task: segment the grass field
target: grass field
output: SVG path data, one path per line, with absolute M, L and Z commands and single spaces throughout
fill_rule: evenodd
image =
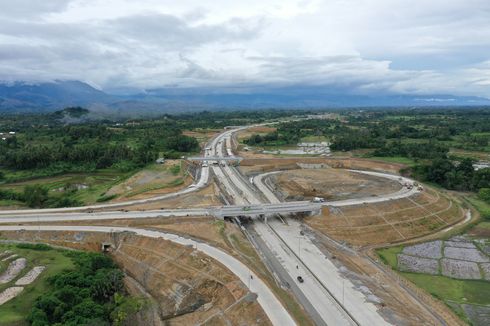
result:
M 74 266 L 71 260 L 63 254 L 63 250 L 53 249 L 45 251 L 19 248 L 13 244 L 0 244 L 0 252 L 9 250 L 27 259 L 27 266 L 18 278 L 35 266 L 46 266 L 46 268 L 39 276 L 36 281 L 26 286 L 24 290 L 19 296 L 0 306 L 0 325 L 12 325 L 19 326 L 28 324 L 25 320 L 26 315 L 28 314 L 36 298 L 46 291 L 48 287 L 47 279 L 52 276 L 66 269 L 72 269 Z M 0 292 L 15 283 L 16 279 L 9 283 L 0 285 Z M 0 262 L 0 272 L 4 270 L 7 266 L 5 262 Z
M 52 196 L 62 195 L 62 190 L 64 186 L 71 185 L 79 188 L 72 197 L 86 204 L 94 203 L 109 189 L 113 186 L 123 181 L 132 175 L 136 171 L 128 172 L 123 172 L 113 169 L 105 169 L 94 172 L 82 173 L 71 173 L 48 177 L 36 178 L 24 181 L 0 184 L 0 189 L 10 189 L 20 193 L 27 185 L 41 184 L 49 189 Z M 10 206 L 13 204 L 20 204 L 7 201 L 1 201 L 0 206 Z
M 301 142 L 325 142 L 330 140 L 327 137 L 323 136 L 309 136 L 301 138 Z
M 402 246 L 395 246 L 397 247 L 393 247 L 381 249 L 380 248 L 377 252 L 382 261 L 392 267 L 392 269 L 397 269 L 397 254 L 402 253 L 400 252 L 404 249 L 403 248 Z
M 436 297 L 444 301 L 451 301 L 461 303 L 470 303 L 486 305 L 490 304 L 490 282 L 477 280 L 458 280 L 443 276 L 437 276 L 424 274 L 408 273 L 401 272 L 402 275 L 420 287 L 424 289 Z

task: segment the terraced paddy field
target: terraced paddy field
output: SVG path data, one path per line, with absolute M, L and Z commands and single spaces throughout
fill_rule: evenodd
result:
M 66 269 L 72 269 L 74 266 L 71 259 L 63 254 L 63 250 L 54 249 L 44 245 L 38 246 L 26 244 L 14 244 L 0 243 L 0 290 L 0 325 L 5 326 L 13 325 L 17 326 L 22 325 L 28 325 L 26 317 L 37 297 L 46 291 L 49 286 L 47 279 L 52 276 Z M 24 264 L 20 261 L 23 260 Z
M 488 248 L 488 239 L 476 238 L 466 235 L 453 237 L 446 240 L 439 240 L 407 246 L 400 246 L 377 250 L 379 257 L 395 271 L 449 306 L 464 320 L 474 325 L 488 325 L 490 321 L 490 258 Z
M 363 246 L 377 244 L 398 242 L 432 233 L 439 229 L 449 226 L 464 218 L 465 213 L 458 203 L 434 190 L 428 189 L 421 193 L 407 198 L 372 204 L 364 204 L 339 208 L 335 207 L 324 208 L 320 215 L 305 218 L 305 222 L 316 229 L 339 241 L 343 241 L 355 246 Z

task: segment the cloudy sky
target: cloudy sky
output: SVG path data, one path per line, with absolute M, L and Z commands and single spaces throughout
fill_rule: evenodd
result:
M 164 87 L 271 87 L 295 85 L 349 89 L 359 93 L 445 93 L 461 95 L 477 95 L 490 97 L 490 0 L 249 0 L 245 1 L 223 0 L 202 1 L 194 0 L 44 0 L 0 1 L 0 81 L 40 81 L 58 79 L 82 80 L 104 90 L 131 90 Z

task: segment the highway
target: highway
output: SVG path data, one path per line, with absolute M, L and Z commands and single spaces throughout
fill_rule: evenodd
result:
M 302 298 L 307 299 L 304 305 L 305 309 L 314 309 L 314 315 L 320 316 L 322 323 L 328 325 L 356 325 L 358 324 L 335 300 L 313 274 L 311 278 L 306 265 L 295 256 L 284 242 L 274 231 L 269 224 L 257 220 L 253 225 L 254 230 L 267 247 L 266 250 L 259 248 L 257 249 L 261 250 L 273 252 L 274 257 L 280 264 L 282 268 L 278 273 L 287 273 L 291 279 L 295 282 L 302 294 Z M 233 198 L 236 204 L 249 204 L 250 209 L 265 206 L 261 199 L 260 192 L 249 183 L 245 181 L 246 179 L 240 175 L 238 170 L 229 166 L 224 162 L 218 166 L 213 166 L 213 171 L 218 177 L 228 195 Z M 231 153 L 223 148 L 223 142 L 220 142 L 213 154 L 217 156 L 224 156 Z M 281 203 L 277 201 L 271 204 L 276 208 L 284 207 L 285 203 Z M 299 276 L 305 277 L 304 283 L 300 282 L 297 278 Z M 263 214 L 271 216 L 275 214 Z M 306 202 L 299 202 L 304 205 Z M 320 208 L 320 204 L 316 207 Z
M 308 237 L 302 235 L 300 223 L 294 219 L 286 219 L 287 223 L 275 218 L 269 218 L 262 222 L 258 221 L 253 224 L 254 229 L 288 274 L 293 279 L 300 275 L 305 279 L 303 283 L 296 281 L 304 297 L 308 302 L 308 306 L 313 307 L 326 325 L 389 325 L 379 314 L 375 305 L 366 301 L 365 297 L 350 280 L 343 277 L 338 269 L 318 248 Z M 253 178 L 253 185 L 245 180 L 237 169 L 229 166 L 225 163 L 221 166 L 219 174 L 232 181 L 234 187 L 226 186 L 233 198 L 238 198 L 240 203 L 246 202 L 250 204 L 248 213 L 253 209 L 267 206 L 271 212 L 276 208 L 275 213 L 284 213 L 278 209 L 290 204 L 281 202 L 274 193 L 264 182 L 265 177 L 280 172 L 271 172 L 257 176 Z M 417 191 L 403 188 L 397 193 L 359 199 L 315 204 L 317 207 L 310 206 L 312 211 L 319 210 L 322 204 L 335 206 L 352 205 L 368 202 L 385 201 L 413 195 Z M 387 178 L 403 183 L 414 181 L 385 173 L 350 170 L 355 173 L 363 173 L 375 176 Z M 230 154 L 230 151 L 219 146 L 216 155 Z M 296 205 L 303 205 L 314 204 L 310 202 L 292 202 Z M 271 204 L 264 204 L 261 198 L 265 198 Z M 270 217 L 275 214 L 263 214 Z
M 0 231 L 15 231 L 19 230 L 42 231 L 67 231 L 112 233 L 117 232 L 132 232 L 138 235 L 154 238 L 161 238 L 185 246 L 190 246 L 221 263 L 240 279 L 245 286 L 250 285 L 250 290 L 258 295 L 257 300 L 260 305 L 269 318 L 273 325 L 284 326 L 296 325 L 294 320 L 264 282 L 244 264 L 235 258 L 223 251 L 210 245 L 170 233 L 127 227 L 84 226 L 10 226 L 0 225 Z
M 344 206 L 378 202 L 402 198 L 415 194 L 417 190 L 404 188 L 395 193 L 365 198 L 313 203 L 309 201 L 281 202 L 263 180 L 277 171 L 255 176 L 253 184 L 234 167 L 229 165 L 229 159 L 235 158 L 232 147 L 233 133 L 251 126 L 225 131 L 210 141 L 203 156 L 215 160 L 214 165 L 204 161 L 201 167 L 198 180 L 194 185 L 174 193 L 147 199 L 116 203 L 56 209 L 0 211 L 0 223 L 54 222 L 92 220 L 158 218 L 193 216 L 214 216 L 220 218 L 238 216 L 248 216 L 259 217 L 252 225 L 254 232 L 260 237 L 260 241 L 255 241 L 258 250 L 267 253 L 269 259 L 273 259 L 274 272 L 294 281 L 294 291 L 305 308 L 320 324 L 333 325 L 382 325 L 387 324 L 376 311 L 376 306 L 366 301 L 364 297 L 349 280 L 343 278 L 339 271 L 315 245 L 309 238 L 301 235 L 301 225 L 295 220 L 287 218 L 287 225 L 272 217 L 278 214 L 291 214 L 301 212 L 318 212 L 323 206 Z M 205 187 L 209 181 L 212 172 L 232 205 L 194 209 L 154 210 L 148 211 L 118 211 L 92 212 L 96 209 L 110 209 L 135 204 L 142 204 L 187 194 Z M 0 230 L 13 229 L 58 230 L 78 228 L 88 231 L 107 232 L 111 230 L 120 231 L 131 231 L 145 236 L 162 237 L 180 243 L 193 244 L 195 241 L 167 233 L 131 228 L 101 227 L 95 226 L 16 226 L 0 226 Z M 253 285 L 253 290 L 259 294 L 259 302 L 274 325 L 287 325 L 294 324 L 290 316 L 266 286 L 256 276 L 257 290 Z M 223 263 L 247 284 L 250 273 L 246 266 L 217 249 L 209 245 L 200 243 L 199 248 L 206 248 L 202 251 Z M 350 170 L 356 173 L 362 173 L 397 180 L 402 183 L 413 181 L 398 176 L 377 172 Z M 296 277 L 301 275 L 305 281 L 300 283 Z

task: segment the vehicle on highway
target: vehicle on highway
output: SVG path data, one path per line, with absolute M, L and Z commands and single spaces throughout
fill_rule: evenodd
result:
M 245 206 L 244 208 L 243 206 L 243 211 L 250 211 L 251 209 L 251 207 L 249 206 Z
M 325 199 L 321 197 L 314 197 L 312 200 L 312 202 L 318 203 L 325 202 Z
M 297 280 L 301 283 L 305 282 L 303 281 L 305 280 L 301 277 L 303 276 L 297 276 Z

